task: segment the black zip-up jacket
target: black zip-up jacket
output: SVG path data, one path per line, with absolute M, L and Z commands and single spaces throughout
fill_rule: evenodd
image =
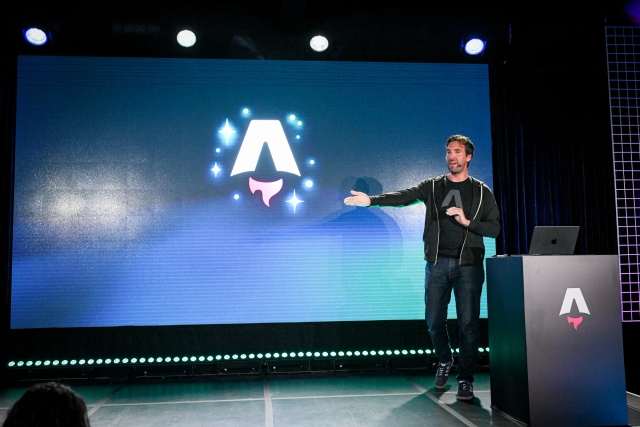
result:
M 425 224 L 423 235 L 425 260 L 437 263 L 440 228 L 438 211 L 443 202 L 446 174 L 422 181 L 417 186 L 407 189 L 375 196 L 370 196 L 371 202 L 370 206 L 376 207 L 387 206 L 403 207 L 422 202 L 426 205 Z M 472 184 L 472 201 L 469 217 L 470 223 L 465 231 L 465 235 L 460 254 L 460 265 L 481 265 L 484 259 L 485 251 L 483 236 L 494 238 L 498 236 L 501 228 L 499 211 L 493 193 L 483 182 L 469 176 Z

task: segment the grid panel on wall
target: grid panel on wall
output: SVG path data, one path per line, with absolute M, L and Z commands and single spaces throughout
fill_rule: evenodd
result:
M 640 171 L 640 28 L 630 27 L 606 27 L 606 41 L 613 147 L 618 233 L 622 321 L 640 321 Z

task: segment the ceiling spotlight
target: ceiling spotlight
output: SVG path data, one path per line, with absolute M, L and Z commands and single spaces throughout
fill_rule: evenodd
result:
M 192 31 L 188 30 L 183 30 L 179 32 L 177 36 L 177 40 L 180 45 L 184 47 L 190 47 L 194 45 L 196 41 L 196 37 L 194 33 Z
M 42 30 L 38 28 L 30 28 L 23 32 L 24 37 L 27 42 L 33 45 L 39 46 L 45 44 L 48 40 L 46 33 Z
M 486 42 L 480 39 L 476 38 L 472 38 L 464 44 L 464 50 L 467 54 L 472 55 L 477 55 L 481 54 L 484 50 L 486 46 Z
M 314 51 L 319 52 L 325 51 L 328 47 L 329 43 L 326 37 L 319 35 L 318 36 L 314 36 L 310 41 L 310 46 Z

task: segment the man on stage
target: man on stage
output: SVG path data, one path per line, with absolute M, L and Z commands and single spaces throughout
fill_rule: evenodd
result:
M 422 181 L 414 187 L 373 197 L 359 191 L 350 191 L 353 195 L 344 199 L 344 203 L 349 206 L 374 207 L 390 206 L 401 207 L 423 202 L 426 206 L 425 225 L 423 235 L 425 261 L 425 318 L 438 362 L 435 381 L 436 388 L 444 388 L 448 382 L 449 372 L 453 364 L 453 355 L 446 325 L 448 307 L 453 289 L 459 328 L 460 351 L 458 362 L 458 400 L 473 400 L 473 384 L 478 355 L 480 301 L 484 279 L 484 259 L 485 251 L 483 236 L 496 238 L 500 231 L 500 216 L 494 196 L 486 184 L 468 175 L 468 168 L 474 152 L 474 145 L 468 137 L 454 134 L 446 141 L 446 157 L 449 173 Z

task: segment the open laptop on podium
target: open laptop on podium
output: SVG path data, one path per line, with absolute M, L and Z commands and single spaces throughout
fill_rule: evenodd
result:
M 570 255 L 574 254 L 575 247 L 579 231 L 580 226 L 535 226 L 531 240 L 528 255 Z

